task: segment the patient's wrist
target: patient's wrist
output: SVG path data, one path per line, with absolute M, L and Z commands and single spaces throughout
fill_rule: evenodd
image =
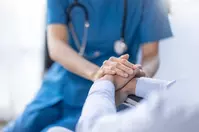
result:
M 135 94 L 136 89 L 137 79 L 135 78 L 133 79 L 122 89 L 121 89 L 123 93 L 126 93 L 128 95 Z

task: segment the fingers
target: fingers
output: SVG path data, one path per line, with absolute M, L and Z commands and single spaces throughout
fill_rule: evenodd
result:
M 112 71 L 116 72 L 114 73 L 122 77 L 128 77 L 127 71 L 130 70 L 128 68 L 124 66 L 119 63 L 115 62 L 107 61 L 105 62 L 103 67 L 105 68 L 103 69 L 107 69 L 107 72 L 104 74 L 106 74 L 111 71 Z
M 134 68 L 142 69 L 142 65 L 138 64 L 134 65 Z
M 115 69 L 117 75 L 122 76 L 120 77 L 125 77 L 125 78 L 129 76 L 128 74 L 123 71 L 119 69 Z
M 103 71 L 103 75 L 107 74 L 114 75 L 116 74 L 116 71 L 112 70 L 111 67 L 105 67 Z
M 110 62 L 109 60 L 108 65 L 112 67 L 112 71 L 113 70 L 119 69 L 128 74 L 133 74 L 133 69 L 130 68 L 126 66 L 121 63 L 115 62 Z
M 133 74 L 133 69 L 130 68 L 120 63 L 116 63 L 115 66 L 116 68 L 121 70 L 125 72 L 126 73 L 131 74 L 129 75 Z
M 127 67 L 120 63 L 108 61 L 107 60 L 104 64 L 104 67 L 109 67 L 109 70 L 115 71 L 117 75 L 124 77 L 128 77 L 129 75 L 133 74 L 133 69 Z
M 119 62 L 124 65 L 132 69 L 134 69 L 134 64 L 133 64 L 127 60 L 125 59 L 119 59 Z
M 120 56 L 121 59 L 125 59 L 128 60 L 129 59 L 129 55 L 127 54 Z
M 98 72 L 98 78 L 99 78 L 107 74 L 110 75 L 115 75 L 116 73 L 116 71 L 111 69 L 111 67 L 109 66 L 103 65 Z
M 145 74 L 142 69 L 142 66 L 138 64 L 135 65 L 131 63 L 128 61 L 129 57 L 129 56 L 127 53 L 126 55 L 122 55 L 122 56 L 118 58 L 114 57 L 110 57 L 109 60 L 104 61 L 102 68 L 101 66 L 101 71 L 102 73 L 101 74 L 102 76 L 106 74 L 114 75 L 116 74 L 122 77 L 128 77 L 133 75 L 137 77 L 141 77 L 146 75 Z
M 109 60 L 105 61 L 104 61 L 103 65 L 104 69 L 105 67 L 108 69 L 116 72 L 116 74 L 122 77 L 127 77 L 132 74 L 133 74 L 133 67 L 134 65 L 132 63 L 128 62 L 129 55 L 127 54 L 125 55 L 124 55 L 119 58 L 114 57 L 110 57 Z M 108 73 L 110 73 L 110 71 L 105 72 Z M 107 68 L 108 66 L 109 68 Z
M 129 59 L 123 59 L 122 57 L 118 58 L 114 57 L 111 57 L 109 60 L 109 61 L 114 62 L 120 63 L 126 66 L 127 67 L 132 68 L 133 70 L 134 64 L 131 63 L 127 60 Z M 129 58 L 129 55 L 124 55 L 124 58 Z

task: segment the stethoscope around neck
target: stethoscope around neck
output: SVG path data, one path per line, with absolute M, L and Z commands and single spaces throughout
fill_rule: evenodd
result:
M 92 59 L 95 58 L 99 57 L 102 54 L 98 51 L 94 52 L 92 55 L 88 55 L 85 53 L 86 45 L 87 47 L 88 29 L 90 25 L 89 22 L 89 17 L 87 8 L 82 4 L 77 1 L 79 0 L 74 0 L 74 1 L 67 9 L 67 20 L 68 20 L 67 24 L 71 33 L 72 37 L 74 41 L 75 45 L 79 52 L 79 56 L 80 55 L 84 57 Z M 124 0 L 124 11 L 123 15 L 121 31 L 120 40 L 115 41 L 114 46 L 114 51 L 117 55 L 121 55 L 125 53 L 127 51 L 128 47 L 126 43 L 125 42 L 125 31 L 126 27 L 127 11 L 127 0 Z M 75 31 L 75 29 L 72 23 L 72 10 L 76 7 L 77 7 L 81 8 L 84 13 L 85 16 L 84 27 L 82 41 L 82 43 L 81 44 L 79 39 Z

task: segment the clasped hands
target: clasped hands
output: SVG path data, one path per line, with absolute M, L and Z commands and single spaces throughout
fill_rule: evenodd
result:
M 131 63 L 128 61 L 129 57 L 130 56 L 126 54 L 118 58 L 112 57 L 108 60 L 104 61 L 103 65 L 100 68 L 97 72 L 95 76 L 96 79 L 108 80 L 112 82 L 115 86 L 116 90 L 115 97 L 116 101 L 116 105 L 120 105 L 122 103 L 127 99 L 128 95 L 135 94 L 136 84 L 136 78 L 142 77 L 146 75 L 142 69 L 141 65 L 135 65 Z

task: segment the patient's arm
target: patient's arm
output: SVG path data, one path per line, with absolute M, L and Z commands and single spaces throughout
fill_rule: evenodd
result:
M 111 78 L 107 78 L 104 80 L 99 80 L 94 83 L 91 88 L 88 96 L 84 105 L 81 116 L 78 123 L 76 128 L 76 132 L 91 132 L 91 130 L 96 123 L 97 120 L 105 115 L 114 114 L 116 113 L 115 102 L 115 87 L 113 83 L 112 83 L 113 81 L 111 76 L 108 76 Z M 107 75 L 106 77 L 108 77 Z
M 123 112 L 116 114 L 115 112 L 111 112 L 111 108 L 113 110 L 115 108 L 111 107 L 109 112 L 103 112 L 99 114 L 95 121 L 90 120 L 90 128 L 85 131 L 77 131 L 80 132 L 198 132 L 199 127 L 199 102 L 197 99 L 198 95 L 196 91 L 197 89 L 190 88 L 190 90 L 188 93 L 178 92 L 182 90 L 182 87 L 175 87 L 163 92 L 155 92 L 151 93 L 149 97 L 137 107 L 133 109 Z M 106 110 L 108 107 L 109 103 L 113 106 L 114 103 L 110 103 L 111 102 L 113 101 L 112 96 L 105 92 L 103 96 L 107 98 L 107 106 L 104 104 L 105 108 L 100 108 Z M 193 96 L 189 98 L 184 98 L 187 94 Z M 179 86 L 185 86 L 184 84 Z M 108 100 L 111 99 L 111 101 Z
M 165 91 L 167 94 L 163 94 L 159 92 L 154 92 L 144 103 L 143 101 L 141 105 L 134 109 L 129 110 L 123 113 L 116 114 L 115 101 L 114 103 L 115 95 L 115 88 L 113 83 L 115 78 L 109 76 L 104 80 L 100 80 L 94 83 L 90 91 L 85 104 L 83 108 L 82 114 L 78 123 L 76 132 L 133 132 L 154 132 L 153 129 L 159 129 L 164 126 L 164 123 L 169 123 L 168 121 L 173 113 L 167 112 L 167 108 L 176 107 L 176 98 L 175 94 L 179 96 L 178 93 L 172 94 L 172 92 L 168 93 Z M 140 89 L 142 91 L 143 88 L 138 87 L 145 87 L 144 82 L 140 85 L 136 85 L 136 89 Z M 155 125 L 159 123 L 162 125 L 157 126 Z M 157 87 L 154 85 L 153 83 L 154 87 Z
M 154 121 L 158 119 L 159 115 L 162 116 L 162 110 L 161 112 L 159 108 L 161 108 L 162 105 L 160 105 L 165 103 L 160 99 L 160 95 L 158 94 L 154 94 L 148 101 L 144 102 L 136 108 L 132 109 L 122 112 L 115 114 L 109 114 L 102 116 L 99 118 L 88 132 L 152 132 L 154 131 L 149 131 L 150 126 L 154 124 L 156 122 L 157 124 L 157 121 Z M 161 131 L 156 131 L 159 132 Z
M 91 88 L 89 92 L 89 94 L 84 105 L 81 116 L 78 123 L 76 132 L 90 132 L 98 118 L 105 116 L 105 115 L 114 114 L 116 113 L 115 102 L 115 90 L 119 89 L 123 87 L 134 77 L 140 72 L 139 69 L 135 69 L 134 72 L 135 73 L 131 75 L 127 78 L 123 78 L 119 76 L 106 75 L 99 80 L 94 83 Z
M 154 117 L 153 116 L 159 106 L 161 99 L 159 99 L 159 95 L 158 94 L 153 96 L 153 98 L 150 98 L 148 102 L 144 103 L 134 110 L 130 110 L 124 113 L 116 114 L 115 101 L 115 88 L 113 83 L 115 79 L 110 76 L 109 77 L 111 78 L 106 78 L 105 80 L 99 80 L 95 82 L 91 88 L 91 89 L 88 96 L 83 108 L 82 114 L 80 118 L 78 123 L 76 132 L 134 132 L 132 130 L 137 130 L 136 131 L 135 132 L 139 132 L 138 130 L 146 129 L 144 128 L 146 127 L 141 127 L 139 126 L 146 125 L 144 126 L 149 125 L 151 121 L 148 119 L 153 119 Z M 155 104 L 156 105 L 151 105 L 151 104 Z M 157 113 L 158 115 L 158 110 Z

